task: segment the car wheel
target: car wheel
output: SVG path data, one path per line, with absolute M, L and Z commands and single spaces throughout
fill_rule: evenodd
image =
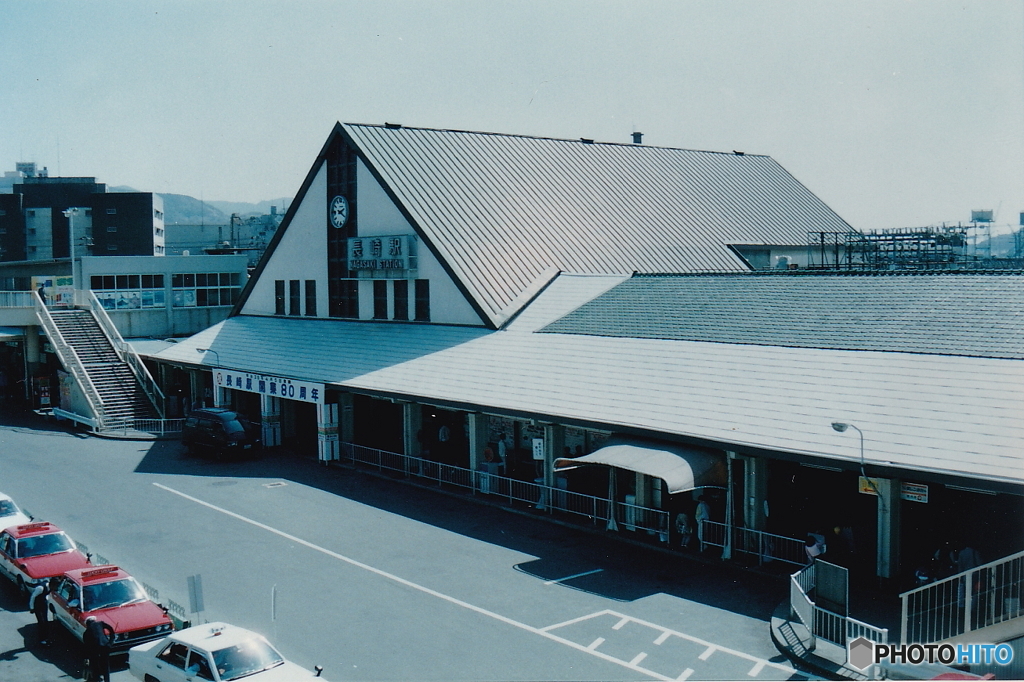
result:
M 147 674 L 144 678 L 144 682 L 160 682 L 158 679 L 152 676 Z

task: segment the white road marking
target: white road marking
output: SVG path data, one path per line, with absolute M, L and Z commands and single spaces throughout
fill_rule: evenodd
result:
M 662 632 L 658 639 L 663 642 L 666 635 L 678 637 L 705 647 L 705 651 L 699 656 L 700 660 L 705 660 L 717 651 L 751 661 L 754 665 L 760 664 L 761 668 L 770 667 L 791 674 L 796 670 L 791 666 L 777 663 L 737 650 L 728 648 L 688 634 L 667 628 L 647 621 L 610 610 L 604 610 L 544 628 L 549 631 L 595 618 L 609 616 L 619 618 L 612 629 L 621 628 L 627 622 L 632 622 Z
M 156 487 L 258 528 L 277 535 L 290 541 L 402 585 L 440 599 L 455 605 L 578 650 L 658 680 L 670 681 L 668 677 L 585 647 L 573 641 L 556 636 L 545 630 L 531 626 L 421 585 L 348 557 L 267 525 L 164 485 L 153 482 Z
M 549 585 L 563 582 L 577 578 L 585 576 L 594 574 L 603 571 L 603 569 L 596 569 L 589 571 L 580 573 L 568 576 L 561 578 L 549 580 L 544 582 L 545 585 Z
M 667 630 L 662 632 L 662 633 L 654 642 L 654 644 L 659 645 L 663 644 L 671 635 L 670 631 Z
M 630 663 L 630 665 L 636 666 L 647 657 L 647 653 L 641 651 Z
M 603 643 L 606 641 L 604 637 L 599 637 L 593 641 L 587 648 L 588 650 L 593 651 Z
M 688 668 L 676 679 L 681 682 L 689 679 L 689 678 L 694 672 L 693 668 Z
M 748 676 L 752 677 L 756 677 L 761 672 L 765 665 L 766 661 L 760 661 L 755 664 L 753 668 L 748 672 Z

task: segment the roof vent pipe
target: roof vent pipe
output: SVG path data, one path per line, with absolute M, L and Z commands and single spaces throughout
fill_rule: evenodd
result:
M 642 144 L 642 140 L 643 134 L 642 132 L 632 132 L 632 140 L 633 144 Z

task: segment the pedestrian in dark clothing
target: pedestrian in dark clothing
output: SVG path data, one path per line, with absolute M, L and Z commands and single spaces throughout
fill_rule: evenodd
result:
M 109 660 L 110 646 L 113 636 L 113 630 L 111 626 L 91 615 L 86 622 L 86 627 L 83 637 L 83 642 L 85 650 L 85 661 L 83 667 L 88 674 L 90 682 L 110 682 Z
M 49 630 L 48 607 L 46 596 L 51 590 L 57 578 L 51 578 L 50 581 L 44 581 L 38 584 L 33 590 L 30 596 L 29 603 L 29 608 L 35 616 L 37 623 L 37 630 L 39 638 L 39 643 L 43 645 L 49 645 Z

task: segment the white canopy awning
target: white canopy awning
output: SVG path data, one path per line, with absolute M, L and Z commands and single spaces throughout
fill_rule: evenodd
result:
M 725 456 L 721 453 L 654 441 L 615 439 L 605 446 L 589 454 L 576 458 L 560 458 L 555 461 L 555 471 L 564 471 L 584 465 L 604 465 L 636 472 L 665 480 L 669 495 L 709 486 L 725 487 L 726 481 Z

